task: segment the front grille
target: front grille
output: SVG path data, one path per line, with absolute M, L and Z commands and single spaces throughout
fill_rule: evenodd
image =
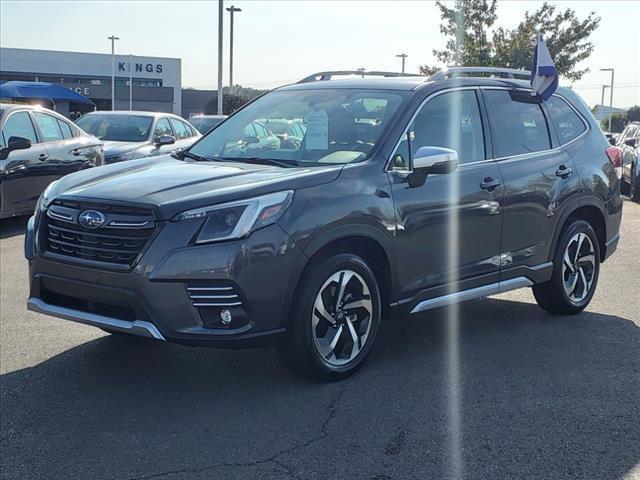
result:
M 138 258 L 152 234 L 155 227 L 152 211 L 136 207 L 125 207 L 65 201 L 58 201 L 51 204 L 44 219 L 44 243 L 46 252 L 85 261 L 92 261 L 116 265 L 122 267 L 131 267 Z M 87 210 L 94 210 L 103 213 L 105 220 L 103 226 L 93 229 L 83 227 L 79 221 L 80 214 Z

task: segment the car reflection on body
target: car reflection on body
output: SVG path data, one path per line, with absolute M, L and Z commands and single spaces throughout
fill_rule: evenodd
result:
M 306 127 L 301 120 L 276 119 L 268 118 L 264 120 L 265 126 L 271 130 L 281 141 L 281 148 L 289 148 L 296 149 L 300 147 L 306 132 Z
M 114 163 L 133 159 L 156 156 L 169 153 L 178 148 L 186 148 L 192 145 L 202 135 L 192 125 L 178 116 L 166 113 L 133 111 L 124 111 L 102 112 L 87 113 L 76 122 L 79 127 L 103 141 L 105 154 L 105 163 Z

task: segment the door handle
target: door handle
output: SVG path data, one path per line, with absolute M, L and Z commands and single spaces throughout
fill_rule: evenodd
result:
M 492 191 L 502 184 L 502 181 L 499 179 L 494 179 L 491 177 L 485 177 L 483 181 L 480 185 L 480 188 L 488 191 Z
M 38 157 L 38 158 L 41 162 L 42 161 L 46 160 L 49 156 L 48 154 L 43 154 L 45 153 L 41 154 Z
M 571 168 L 566 166 L 567 165 L 560 165 L 556 171 L 555 174 L 557 176 L 564 179 L 568 177 L 568 176 L 572 174 L 572 170 Z
M 78 148 L 75 149 L 70 152 L 75 156 L 79 156 L 81 153 L 80 149 Z

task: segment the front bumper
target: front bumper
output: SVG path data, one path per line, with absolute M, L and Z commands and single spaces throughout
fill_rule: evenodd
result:
M 84 264 L 78 259 L 65 260 L 38 250 L 42 235 L 33 217 L 27 227 L 25 253 L 29 261 L 30 287 L 29 310 L 98 327 L 106 330 L 133 334 L 175 343 L 231 348 L 239 348 L 275 345 L 284 334 L 289 301 L 296 276 L 306 258 L 277 224 L 256 231 L 247 239 L 197 246 L 190 244 L 198 228 L 197 222 L 163 222 L 138 262 L 129 271 L 113 270 Z M 231 308 L 232 322 L 226 326 L 219 317 L 222 307 L 195 299 L 194 290 L 232 292 L 236 297 Z

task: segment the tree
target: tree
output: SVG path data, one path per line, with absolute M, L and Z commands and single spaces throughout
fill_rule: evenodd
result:
M 631 107 L 627 112 L 627 117 L 629 122 L 634 122 L 632 121 L 640 122 L 640 106 L 635 106 Z
M 526 12 L 524 18 L 515 29 L 498 28 L 491 33 L 491 41 L 488 40 L 488 31 L 496 21 L 496 0 L 456 0 L 452 9 L 437 1 L 442 20 L 441 31 L 448 39 L 444 50 L 434 50 L 434 54 L 438 60 L 444 64 L 503 67 L 522 69 L 530 69 L 535 36 L 537 32 L 542 34 L 559 73 L 571 80 L 579 80 L 589 69 L 577 69 L 577 65 L 591 55 L 594 46 L 588 39 L 598 26 L 600 19 L 593 11 L 586 19 L 580 20 L 573 9 L 558 11 L 556 7 L 545 3 L 533 13 Z M 434 68 L 429 66 L 422 66 L 421 71 L 426 74 Z
M 626 111 L 622 113 L 614 113 L 611 117 L 611 133 L 621 133 L 629 122 Z M 608 117 L 600 122 L 604 128 L 608 128 L 609 123 L 608 122 Z
M 249 101 L 248 97 L 238 95 L 234 95 L 225 93 L 223 97 L 223 114 L 228 115 L 234 112 L 240 108 Z M 207 115 L 213 115 L 217 114 L 217 94 L 207 102 L 204 108 L 204 113 Z

